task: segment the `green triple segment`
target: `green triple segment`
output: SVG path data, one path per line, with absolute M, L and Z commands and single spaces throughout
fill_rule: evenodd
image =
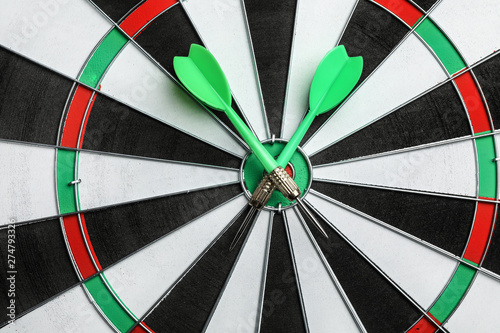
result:
M 429 311 L 429 313 L 437 319 L 442 324 L 452 313 L 458 305 L 469 287 L 474 277 L 476 270 L 464 264 L 460 264 L 447 287 Z
M 456 49 L 444 33 L 434 24 L 430 18 L 424 18 L 419 24 L 415 30 L 420 36 L 432 49 L 443 64 L 450 75 L 452 75 L 466 68 L 466 64 Z
M 493 136 L 486 136 L 475 139 L 477 150 L 479 173 L 479 196 L 485 198 L 489 198 L 493 199 L 496 198 L 497 192 L 497 165 L 494 160 L 496 157 L 494 140 Z
M 57 153 L 57 189 L 60 213 L 63 214 L 72 213 L 77 211 L 75 189 L 70 183 L 75 180 L 75 164 L 76 152 L 74 151 L 59 149 Z
M 86 65 L 80 77 L 79 81 L 92 87 L 96 88 L 101 79 L 101 78 L 111 63 L 118 53 L 124 46 L 127 42 L 128 38 L 116 28 L 113 28 L 104 38 Z
M 96 276 L 83 283 L 103 313 L 113 324 L 119 331 L 124 333 L 130 330 L 135 323 L 137 319 L 132 318 L 117 301 L 114 297 L 118 297 L 114 291 L 113 291 L 116 296 L 113 296 L 110 291 L 106 286 L 100 276 Z M 106 279 L 103 273 L 102 278 Z

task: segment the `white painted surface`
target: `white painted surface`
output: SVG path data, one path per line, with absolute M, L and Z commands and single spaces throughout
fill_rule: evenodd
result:
M 126 259 L 115 264 L 105 271 L 105 275 L 113 288 L 120 298 L 136 316 L 141 317 L 152 306 L 157 302 L 160 298 L 199 256 L 245 205 L 248 200 L 241 194 L 239 197 L 220 206 L 214 210 L 188 223 L 157 241 L 150 244 Z
M 282 138 L 290 139 L 300 123 L 308 107 L 309 88 L 315 71 L 318 65 L 327 52 L 335 46 L 339 40 L 357 0 L 298 0 L 293 43 L 283 120 Z
M 265 259 L 267 251 L 267 239 L 270 223 L 270 212 L 266 211 L 262 211 L 257 219 L 249 237 L 235 265 L 225 288 L 222 293 L 208 324 L 205 332 L 212 333 L 255 332 L 258 328 L 258 311 L 261 292 L 263 292 L 263 278 L 267 268 L 265 265 Z
M 322 260 L 318 254 L 302 225 L 295 211 L 291 210 L 286 210 L 287 221 L 289 228 L 290 236 L 297 269 L 298 276 L 308 325 L 310 332 L 332 332 L 332 327 L 337 332 L 360 332 L 340 293 L 338 291 Z
M 8 224 L 11 221 L 20 222 L 45 217 L 54 216 L 58 214 L 55 185 L 55 149 L 46 147 L 23 144 L 0 142 L 0 225 Z
M 314 179 L 322 179 L 373 185 L 395 188 L 469 196 L 476 196 L 476 171 L 474 145 L 473 140 L 467 140 L 388 155 L 357 160 L 347 161 L 340 163 L 314 167 L 313 172 Z
M 86 332 L 90 333 L 101 332 L 115 332 L 103 319 L 89 300 L 86 295 L 81 286 L 75 286 L 49 302 L 21 317 L 12 324 L 2 328 L 0 332 L 4 333 L 11 332 L 64 332 L 71 333 L 75 332 L 82 333 Z
M 87 58 L 92 52 L 94 48 L 112 26 L 87 0 L 76 0 L 72 1 L 64 0 L 24 0 L 18 1 L 3 2 L 0 14 L 0 44 L 48 67 L 72 77 L 76 78 Z
M 234 96 L 257 136 L 261 140 L 267 139 L 265 111 L 264 109 L 258 81 L 255 62 L 242 1 L 234 0 L 218 0 L 214 1 L 198 0 L 191 0 L 181 2 L 199 33 L 206 47 L 214 54 L 227 77 Z
M 315 207 L 370 259 L 421 306 L 426 309 L 435 301 L 453 273 L 456 267 L 456 261 L 423 245 L 418 243 L 348 210 L 310 193 L 307 200 Z
M 355 132 L 376 120 L 389 114 L 405 103 L 439 83 L 447 79 L 447 75 L 431 53 L 417 37 L 410 35 L 360 87 L 354 94 L 325 124 L 303 147 L 308 155 L 314 154 L 344 137 Z
M 81 152 L 79 157 L 78 176 L 81 181 L 79 185 L 79 190 L 81 209 L 88 209 L 155 197 L 231 183 L 239 182 L 239 171 L 234 169 L 226 169 L 200 165 L 162 161 L 138 159 L 121 156 L 110 155 L 87 152 Z
M 196 102 L 167 75 L 161 70 L 134 45 L 129 43 L 111 65 L 101 84 L 101 90 L 122 102 L 160 121 L 170 125 L 204 141 L 240 156 L 245 156 L 245 150 L 227 130 L 212 116 Z
M 471 65 L 494 52 L 500 50 L 500 22 L 499 18 L 500 8 L 500 2 L 497 0 L 483 0 L 479 1 L 467 0 L 444 0 L 431 12 L 430 16 L 453 42 L 457 47 L 464 57 L 467 63 Z
M 500 307 L 500 282 L 480 272 L 476 278 L 471 288 L 456 311 L 445 325 L 450 332 L 463 333 L 475 332 L 488 333 L 498 333 L 500 325 L 500 316 L 497 314 Z

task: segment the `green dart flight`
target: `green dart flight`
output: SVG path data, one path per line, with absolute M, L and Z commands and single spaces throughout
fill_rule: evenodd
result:
M 231 105 L 232 100 L 231 91 L 226 77 L 220 66 L 214 56 L 206 49 L 202 46 L 192 43 L 188 57 L 175 57 L 173 62 L 175 72 L 184 86 L 197 98 L 202 102 L 213 109 L 225 112 L 229 119 L 257 157 L 264 167 L 272 181 L 289 201 L 296 200 L 301 194 L 300 189 L 281 166 L 280 168 L 278 164 L 232 108 Z
M 276 161 L 281 167 L 285 168 L 289 162 L 303 138 L 316 116 L 329 111 L 338 105 L 351 91 L 359 80 L 362 73 L 363 65 L 363 61 L 362 57 L 349 57 L 343 45 L 339 45 L 328 52 L 318 66 L 312 81 L 309 94 L 309 111 L 290 140 L 286 145 Z M 249 203 L 252 207 L 231 245 L 231 249 L 233 248 L 243 233 L 244 230 L 255 213 L 266 205 L 274 191 L 274 187 L 271 181 L 268 176 L 265 176 L 253 193 Z M 318 229 L 327 237 L 326 233 L 319 223 L 314 219 L 312 219 Z

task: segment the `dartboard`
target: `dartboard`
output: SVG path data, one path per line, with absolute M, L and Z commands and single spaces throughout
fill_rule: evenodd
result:
M 280 1 L 238 0 L 26 0 L 3 2 L 0 17 L 0 192 L 1 332 L 487 332 L 500 331 L 500 231 L 495 229 L 499 199 L 498 167 L 500 143 L 500 31 L 500 2 L 493 0 L 284 0 Z M 173 67 L 174 56 L 186 56 L 192 44 L 202 44 L 216 57 L 230 84 L 234 110 L 276 158 L 306 115 L 312 77 L 323 56 L 334 47 L 343 44 L 349 56 L 363 56 L 364 65 L 360 81 L 340 105 L 314 120 L 286 170 L 302 188 L 302 200 L 329 237 L 323 235 L 303 210 L 277 193 L 244 229 L 242 224 L 250 210 L 249 197 L 264 174 L 258 161 L 225 114 L 204 106 L 181 85 Z M 229 249 L 240 229 L 245 232 L 234 248 Z

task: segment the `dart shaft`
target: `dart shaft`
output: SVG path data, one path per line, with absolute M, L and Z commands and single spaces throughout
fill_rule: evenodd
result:
M 235 127 L 242 137 L 244 141 L 248 144 L 250 148 L 262 164 L 269 174 L 279 166 L 273 157 L 264 147 L 261 143 L 255 136 L 232 108 L 230 105 L 225 104 L 226 107 L 225 112 L 231 122 Z
M 308 112 L 306 116 L 299 126 L 298 128 L 290 140 L 286 145 L 283 150 L 280 154 L 277 160 L 278 165 L 284 168 L 286 167 L 296 150 L 316 116 L 314 112 Z

